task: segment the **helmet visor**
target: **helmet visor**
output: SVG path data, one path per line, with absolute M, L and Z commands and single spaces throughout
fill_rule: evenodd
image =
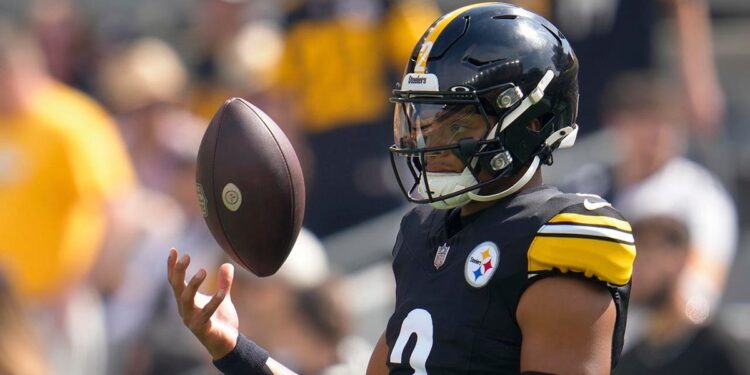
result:
M 396 147 L 402 152 L 407 153 L 418 151 L 448 149 L 463 139 L 470 138 L 478 141 L 487 135 L 490 126 L 485 115 L 476 104 L 442 104 L 402 102 L 396 104 L 394 119 L 394 139 Z

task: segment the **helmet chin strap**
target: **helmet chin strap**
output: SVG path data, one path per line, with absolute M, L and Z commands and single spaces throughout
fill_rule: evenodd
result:
M 538 156 L 534 156 L 533 161 L 521 178 L 516 181 L 512 186 L 500 192 L 489 195 L 480 195 L 473 192 L 469 192 L 468 195 L 470 199 L 475 201 L 486 202 L 499 199 L 505 197 L 518 191 L 530 181 L 533 177 L 540 164 L 540 160 Z
M 508 113 L 501 121 L 492 127 L 485 139 L 489 140 L 495 138 L 498 131 L 501 132 L 514 122 L 525 112 L 534 105 L 543 99 L 545 90 L 554 77 L 553 71 L 547 70 L 538 84 L 521 103 L 520 105 Z M 485 202 L 502 198 L 515 192 L 527 183 L 533 176 L 539 165 L 540 159 L 536 155 L 523 177 L 509 188 L 501 192 L 490 195 L 480 195 L 473 192 L 468 193 L 468 197 L 472 200 Z M 476 166 L 477 158 L 472 162 L 471 167 Z M 567 135 L 571 131 L 567 131 L 563 136 Z
M 494 126 L 489 133 L 486 139 L 493 139 L 497 133 L 503 131 L 531 107 L 543 99 L 545 90 L 554 77 L 554 73 L 550 70 L 547 70 L 538 84 L 521 103 L 519 106 L 504 116 L 501 123 Z
M 467 192 L 468 196 L 471 200 L 485 202 L 500 199 L 516 192 L 526 185 L 533 177 L 540 164 L 540 159 L 538 155 L 535 155 L 530 166 L 529 166 L 524 174 L 510 187 L 500 192 L 488 195 L 481 195 L 474 192 Z M 571 125 L 554 132 L 546 139 L 544 143 L 546 147 L 550 147 L 559 141 L 564 139 L 569 136 L 575 136 L 577 133 L 577 125 Z

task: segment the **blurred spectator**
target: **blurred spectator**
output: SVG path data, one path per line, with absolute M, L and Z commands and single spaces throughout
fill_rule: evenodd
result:
M 129 224 L 130 232 L 121 236 L 122 241 L 107 243 L 106 251 L 99 261 L 97 283 L 105 294 L 112 292 L 119 287 L 132 259 L 137 259 L 140 245 L 160 240 L 159 244 L 172 241 L 185 223 L 185 218 L 180 204 L 167 195 L 172 193 L 184 157 L 173 152 L 167 145 L 179 144 L 178 149 L 195 154 L 202 132 L 203 122 L 180 107 L 180 102 L 187 80 L 187 73 L 173 49 L 158 39 L 144 38 L 123 46 L 104 58 L 97 79 L 98 90 L 114 113 L 140 182 L 135 194 L 123 202 L 121 214 Z M 145 210 L 151 211 L 151 215 L 142 215 Z M 158 234 L 154 225 L 159 227 Z
M 0 320 L 0 374 L 7 375 L 44 375 L 49 374 L 45 357 L 42 353 L 41 347 L 28 319 L 27 312 L 17 299 L 12 289 L 0 272 Z
M 679 289 L 684 303 L 696 303 L 707 308 L 707 317 L 718 304 L 737 245 L 737 215 L 732 200 L 719 181 L 705 168 L 683 157 L 688 135 L 682 104 L 672 88 L 655 77 L 636 73 L 622 76 L 612 81 L 603 99 L 606 122 L 616 162 L 611 166 L 589 164 L 568 176 L 566 181 L 561 185 L 565 191 L 600 195 L 612 203 L 632 222 L 646 215 L 666 214 L 681 218 L 687 225 L 693 240 L 685 271 L 681 272 Z
M 51 78 L 45 70 L 43 56 L 28 33 L 7 22 L 0 21 L 0 80 L 4 94 L 0 98 L 0 179 L 0 225 L 7 229 L 0 231 L 0 262 L 23 301 L 33 308 L 35 328 L 44 333 L 46 348 L 52 359 L 51 367 L 57 373 L 96 374 L 104 371 L 105 353 L 100 301 L 97 295 L 85 283 L 109 229 L 117 227 L 115 211 L 120 198 L 129 194 L 134 184 L 132 168 L 116 128 L 104 110 L 87 96 Z
M 73 288 L 85 278 L 96 256 L 107 227 L 108 205 L 128 192 L 134 184 L 132 167 L 116 128 L 108 116 L 98 104 L 79 92 L 54 80 L 47 75 L 42 58 L 30 37 L 7 23 L 1 23 L 0 29 L 0 80 L 3 84 L 3 94 L 0 98 L 0 195 L 0 222 L 6 230 L 0 231 L 0 258 L 10 273 L 9 278 L 24 299 L 57 297 Z
M 94 46 L 92 38 L 93 33 L 79 9 L 75 7 L 71 0 L 32 0 L 30 6 L 30 23 L 34 36 L 38 39 L 41 50 L 45 57 L 50 75 L 60 81 L 87 92 L 91 92 L 93 81 L 91 71 L 95 67 L 97 51 Z
M 210 234 L 200 213 L 195 194 L 195 174 L 197 151 L 207 122 L 186 109 L 184 96 L 187 85 L 187 72 L 176 52 L 166 42 L 153 38 L 142 38 L 126 44 L 104 59 L 99 78 L 100 90 L 115 113 L 142 184 L 133 198 L 128 201 L 123 214 L 134 225 L 127 241 L 111 244 L 99 263 L 99 283 L 107 292 L 106 310 L 108 338 L 112 354 L 110 373 L 121 371 L 131 374 L 154 373 L 177 373 L 206 368 L 203 353 L 186 346 L 166 344 L 163 339 L 155 336 L 154 331 L 172 338 L 166 331 L 175 331 L 179 324 L 166 318 L 166 287 L 158 281 L 163 277 L 162 253 L 157 250 L 177 245 L 192 250 L 194 266 L 213 270 L 221 259 L 221 253 Z M 172 359 L 175 364 L 154 363 L 151 357 L 153 353 Z
M 183 96 L 187 86 L 188 74 L 176 52 L 165 42 L 152 38 L 145 38 L 136 41 L 107 57 L 103 63 L 99 79 L 99 85 L 106 101 L 114 111 L 136 170 L 142 184 L 147 188 L 165 193 L 170 192 L 179 157 L 174 151 L 185 153 L 195 153 L 207 121 L 199 118 L 185 109 Z
M 251 98 L 247 98 L 248 94 L 262 92 L 273 65 L 277 64 L 281 47 L 281 38 L 277 29 L 269 22 L 259 22 L 250 19 L 249 1 L 200 0 L 194 10 L 195 25 L 189 36 L 193 45 L 192 52 L 192 70 L 194 74 L 190 89 L 189 108 L 202 117 L 210 118 L 226 99 L 235 96 L 245 97 L 268 112 L 265 103 L 257 103 Z M 276 118 L 271 111 L 272 118 Z
M 724 113 L 724 98 L 719 84 L 714 60 L 708 0 L 599 0 L 516 0 L 518 4 L 543 15 L 555 23 L 575 47 L 577 56 L 582 67 L 579 79 L 581 98 L 578 119 L 583 135 L 605 126 L 602 100 L 602 93 L 613 78 L 626 71 L 655 69 L 656 63 L 657 36 L 660 24 L 665 19 L 669 19 L 669 24 L 678 52 L 676 61 L 670 61 L 668 66 L 677 66 L 682 86 L 676 88 L 687 101 L 685 121 L 703 135 L 715 135 L 722 124 Z
M 631 303 L 647 308 L 646 335 L 622 356 L 616 371 L 616 375 L 697 374 L 748 374 L 741 360 L 738 345 L 719 325 L 705 321 L 707 310 L 699 304 L 685 304 L 680 295 L 679 288 L 680 276 L 684 270 L 690 257 L 692 243 L 688 229 L 682 218 L 666 216 L 645 216 L 632 223 L 638 251 L 634 270 Z
M 307 133 L 313 156 L 313 173 L 309 176 L 306 225 L 319 236 L 325 236 L 393 208 L 403 201 L 388 180 L 392 178 L 386 149 L 392 142 L 390 115 L 387 99 L 396 77 L 423 30 L 440 15 L 431 0 L 367 0 L 307 0 L 290 3 L 284 17 L 284 50 L 279 68 L 278 80 L 279 102 L 285 109 L 281 122 L 298 123 Z M 347 202 L 343 209 L 339 202 Z

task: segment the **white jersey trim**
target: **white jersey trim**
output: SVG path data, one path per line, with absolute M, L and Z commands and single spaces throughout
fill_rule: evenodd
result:
M 623 242 L 634 243 L 634 239 L 633 234 L 611 228 L 605 228 L 593 226 L 579 225 L 543 225 L 537 233 L 544 234 L 553 234 L 576 235 L 600 237 L 607 239 L 612 239 Z

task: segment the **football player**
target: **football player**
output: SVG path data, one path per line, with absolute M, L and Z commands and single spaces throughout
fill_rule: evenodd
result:
M 404 216 L 393 251 L 396 286 L 396 307 L 369 363 L 368 374 L 606 374 L 616 365 L 622 346 L 635 248 L 630 226 L 610 204 L 597 196 L 566 194 L 542 183 L 540 164 L 551 164 L 553 150 L 573 144 L 577 133 L 576 116 L 578 95 L 577 78 L 578 63 L 570 45 L 557 28 L 541 17 L 517 7 L 497 2 L 469 5 L 444 15 L 431 25 L 415 48 L 399 88 L 394 91 L 394 144 L 390 149 L 399 184 L 410 202 L 421 204 Z M 238 333 L 237 316 L 228 296 L 233 270 L 227 263 L 220 268 L 219 291 L 212 297 L 195 294 L 206 273 L 202 269 L 185 285 L 185 270 L 190 259 L 172 250 L 168 260 L 169 277 L 185 323 L 211 353 L 218 368 L 229 374 L 283 374 L 290 371 L 272 359 L 267 352 Z

